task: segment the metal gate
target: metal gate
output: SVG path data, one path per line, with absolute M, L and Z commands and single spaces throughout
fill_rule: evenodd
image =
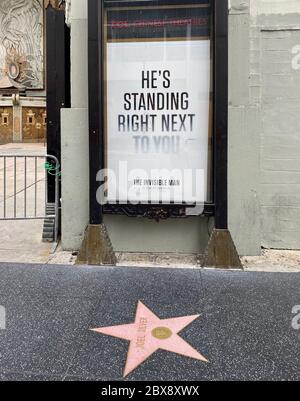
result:
M 45 220 L 45 225 L 44 230 L 48 231 L 48 239 L 57 242 L 58 238 L 59 210 L 59 191 L 60 165 L 58 159 L 51 155 L 26 155 L 6 154 L 0 156 L 0 220 Z M 54 204 L 47 203 L 48 197 L 48 179 L 50 175 L 55 177 L 55 200 Z

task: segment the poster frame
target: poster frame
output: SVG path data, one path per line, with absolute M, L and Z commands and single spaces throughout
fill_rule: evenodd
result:
M 187 205 L 165 204 L 155 205 L 151 204 L 127 205 L 119 204 L 101 206 L 96 199 L 96 193 L 102 183 L 96 181 L 97 174 L 105 165 L 105 119 L 103 103 L 105 99 L 105 78 L 103 41 L 104 11 L 105 3 L 115 7 L 132 5 L 133 1 L 117 1 L 89 0 L 88 7 L 89 80 L 89 128 L 90 160 L 90 224 L 102 224 L 104 214 L 125 215 L 135 217 L 145 217 L 158 220 L 173 217 L 186 217 L 186 211 Z M 215 216 L 215 225 L 226 228 L 228 224 L 227 164 L 228 156 L 228 0 L 210 0 L 212 9 L 212 27 L 213 59 L 212 63 L 213 75 L 213 138 L 212 173 L 213 177 L 212 194 L 212 202 L 206 203 L 202 215 Z M 196 0 L 176 0 L 168 1 L 162 0 L 160 5 L 170 5 L 183 4 L 189 5 L 200 3 Z M 157 4 L 157 1 L 148 1 L 142 0 L 141 4 Z M 139 1 L 135 1 L 136 5 L 139 6 Z

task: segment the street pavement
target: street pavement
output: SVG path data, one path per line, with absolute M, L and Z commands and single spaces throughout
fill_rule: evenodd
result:
M 125 378 L 129 381 L 134 380 L 176 381 L 181 380 L 300 380 L 300 334 L 295 313 L 295 306 L 300 304 L 300 273 L 259 273 L 189 269 L 113 268 L 10 264 L 0 263 L 0 309 L 2 316 L 0 335 L 0 380 L 7 380 L 57 380 L 123 380 L 129 342 L 90 329 L 134 323 L 138 302 L 148 308 L 148 315 L 152 313 L 162 319 L 194 315 L 199 315 L 179 333 L 180 337 L 191 345 L 203 358 L 196 359 L 163 350 L 156 351 Z M 161 340 L 168 337 L 168 329 L 154 332 Z M 5 309 L 7 315 L 4 322 L 2 313 Z

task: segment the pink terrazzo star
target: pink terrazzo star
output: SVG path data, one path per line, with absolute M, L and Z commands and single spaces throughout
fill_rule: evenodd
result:
M 177 334 L 201 315 L 188 316 L 166 319 L 160 319 L 139 300 L 136 315 L 135 322 L 131 324 L 120 325 L 102 328 L 92 329 L 92 331 L 103 334 L 123 339 L 130 341 L 126 364 L 124 372 L 124 378 L 134 370 L 155 352 L 160 349 L 176 353 L 185 356 L 199 360 L 199 361 L 208 362 L 207 359 L 198 352 Z

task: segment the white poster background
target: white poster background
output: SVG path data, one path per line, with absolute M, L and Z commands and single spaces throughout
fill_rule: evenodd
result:
M 210 40 L 194 40 L 192 41 L 139 42 L 107 43 L 107 169 L 113 172 L 108 174 L 108 189 L 106 201 L 110 203 L 149 203 L 169 202 L 182 203 L 202 203 L 207 200 L 208 139 L 210 96 Z M 125 111 L 124 106 L 124 93 L 146 93 L 149 92 L 187 92 L 189 96 L 189 110 L 167 111 Z M 155 132 L 119 132 L 118 121 L 118 115 L 157 114 Z M 189 129 L 185 132 L 162 132 L 160 120 L 163 114 L 195 114 L 193 130 Z M 170 70 L 171 74 L 171 86 L 167 89 L 163 89 L 162 80 L 157 81 L 158 89 L 142 89 L 142 71 L 154 71 Z M 150 148 L 147 152 L 136 149 L 135 135 L 141 135 L 149 138 Z M 168 139 L 164 137 L 180 137 L 180 146 L 178 153 L 168 152 Z M 157 142 L 166 144 L 162 147 L 156 147 L 154 143 L 154 136 Z M 170 186 L 170 179 L 178 180 L 176 186 Z M 146 179 L 162 180 L 162 186 L 159 182 L 151 181 L 151 186 Z M 140 185 L 134 185 L 134 179 L 141 178 Z

